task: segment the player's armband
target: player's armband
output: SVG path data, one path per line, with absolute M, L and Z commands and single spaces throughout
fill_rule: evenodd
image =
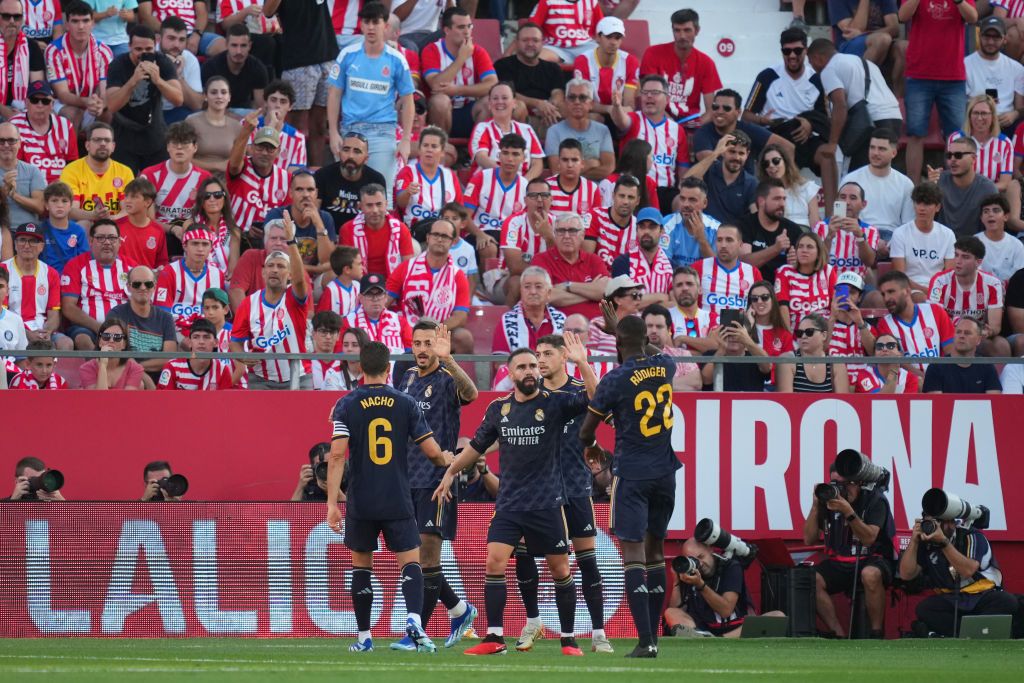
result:
M 345 438 L 349 438 L 349 430 L 346 424 L 341 421 L 333 421 L 333 430 L 332 439 Z

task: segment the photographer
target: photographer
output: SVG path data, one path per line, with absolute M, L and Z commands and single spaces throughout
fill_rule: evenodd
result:
M 181 501 L 184 494 L 188 487 L 187 481 L 182 476 L 174 477 L 170 464 L 166 461 L 154 461 L 147 464 L 144 469 L 144 479 L 146 486 L 140 501 L 151 502 L 174 502 Z
M 17 462 L 15 470 L 15 486 L 11 496 L 5 500 L 14 501 L 61 501 L 65 500 L 59 489 L 48 491 L 42 487 L 41 477 L 49 470 L 41 459 L 29 456 L 21 459 Z M 55 471 L 51 471 L 57 475 L 61 485 L 64 478 Z
M 912 632 L 919 637 L 953 637 L 957 629 L 957 615 L 1013 615 L 1013 633 L 1016 638 L 1022 635 L 1017 596 L 1002 591 L 1002 576 L 988 541 L 978 529 L 959 526 L 956 520 L 940 520 L 924 517 L 936 527 L 930 534 L 922 530 L 922 519 L 916 519 L 910 543 L 900 558 L 899 575 L 906 582 L 921 576 L 926 586 L 934 589 L 937 594 L 924 599 L 916 607 L 917 620 L 912 625 Z
M 826 559 L 816 566 L 817 576 L 816 599 L 817 613 L 828 629 L 824 637 L 844 637 L 844 632 L 837 618 L 831 594 L 854 589 L 855 571 L 859 568 L 860 585 L 856 589 L 863 592 L 870 625 L 870 637 L 882 639 L 884 635 L 885 591 L 892 582 L 893 539 L 895 526 L 888 502 L 880 489 L 866 488 L 867 483 L 839 475 L 835 462 L 829 470 L 833 477 L 828 500 L 819 496 L 828 485 L 816 485 L 811 508 L 804 525 L 804 542 L 809 545 L 816 544 L 824 537 Z
M 308 452 L 309 463 L 301 466 L 299 479 L 290 501 L 295 502 L 326 502 L 327 468 L 326 462 L 330 451 L 330 442 L 321 442 L 314 445 Z M 339 496 L 339 502 L 345 502 L 345 477 L 343 477 L 342 491 Z M 347 464 L 345 473 L 347 476 Z
M 684 542 L 683 557 L 677 558 L 673 563 L 677 579 L 670 598 L 670 606 L 665 610 L 664 617 L 673 636 L 686 637 L 712 636 L 734 638 L 740 637 L 744 618 L 753 611 L 745 583 L 743 566 L 738 558 L 724 559 L 715 553 L 710 546 L 699 542 L 693 537 Z M 680 561 L 688 558 L 695 560 L 700 567 L 690 572 L 679 572 Z M 770 612 L 764 616 L 786 616 L 780 612 Z

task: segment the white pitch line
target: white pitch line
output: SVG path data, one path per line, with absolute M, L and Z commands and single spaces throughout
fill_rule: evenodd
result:
M 323 672 L 324 668 L 284 667 L 277 669 L 269 667 L 165 667 L 139 666 L 106 666 L 74 667 L 66 666 L 37 668 L 23 667 L 0 668 L 0 671 L 29 674 L 72 673 L 250 673 L 300 672 L 313 673 Z M 458 669 L 484 673 L 490 673 L 510 671 L 529 673 L 562 673 L 585 674 L 616 673 L 672 674 L 685 673 L 738 675 L 794 675 L 808 672 L 780 670 L 689 669 L 671 668 L 659 668 L 655 669 L 619 667 L 582 667 L 532 666 L 508 668 L 480 665 L 469 665 Z M 385 671 L 387 666 L 351 666 L 347 661 L 344 666 L 346 671 L 377 673 Z M 452 667 L 438 667 L 431 665 L 431 670 L 447 669 Z

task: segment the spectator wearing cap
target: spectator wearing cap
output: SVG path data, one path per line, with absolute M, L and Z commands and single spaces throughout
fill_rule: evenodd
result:
M 314 175 L 309 171 L 304 169 L 295 172 L 291 178 L 289 188 L 290 204 L 270 210 L 265 216 L 268 221 L 283 217 L 285 211 L 289 212 L 295 225 L 296 235 L 305 270 L 310 277 L 314 279 L 323 273 L 330 271 L 330 256 L 339 239 L 331 215 L 320 208 L 320 200 Z
M 592 112 L 604 116 L 610 116 L 613 102 L 613 95 L 617 92 L 621 93 L 621 102 L 626 111 L 633 111 L 639 82 L 639 60 L 633 55 L 619 48 L 626 34 L 624 23 L 619 17 L 605 16 L 597 23 L 595 35 L 596 47 L 575 57 L 573 64 L 574 77 L 589 80 L 592 84 L 595 95 Z
M 644 54 L 640 64 L 640 75 L 657 74 L 662 76 L 669 82 L 669 112 L 672 117 L 684 123 L 691 121 L 691 125 L 709 122 L 712 111 L 712 94 L 723 87 L 714 61 L 708 55 L 695 48 L 695 42 L 700 30 L 699 14 L 691 9 L 681 9 L 671 14 L 672 42 L 652 46 Z M 701 104 L 705 112 L 701 116 Z
M 0 171 L 3 175 L 3 187 L 10 225 L 16 225 L 38 221 L 44 211 L 43 190 L 47 183 L 41 171 L 34 166 L 19 159 L 21 144 L 20 132 L 14 124 L 7 122 L 0 124 Z
M 363 330 L 371 341 L 378 341 L 386 345 L 393 354 L 407 353 L 411 349 L 412 339 L 411 327 L 402 313 L 385 308 L 388 298 L 385 275 L 370 272 L 360 280 L 359 307 L 346 317 L 343 330 L 353 327 Z
M 874 332 L 864 319 L 860 307 L 865 286 L 862 276 L 854 271 L 846 270 L 837 277 L 830 308 L 829 325 L 829 339 L 828 354 L 834 356 L 866 356 L 874 352 L 875 337 Z M 849 369 L 851 382 L 855 381 L 854 376 L 863 366 L 851 365 Z
M 130 343 L 133 351 L 144 352 L 176 351 L 178 349 L 177 338 L 173 316 L 168 312 L 153 305 L 154 290 L 156 286 L 156 275 L 152 269 L 144 265 L 138 265 L 129 271 L 127 281 L 129 296 L 128 302 L 114 307 L 106 315 L 121 319 L 127 324 Z M 152 358 L 139 361 L 152 380 L 157 382 L 165 360 Z
M 671 304 L 671 295 L 673 275 L 673 265 L 661 247 L 661 239 L 663 234 L 662 217 L 656 209 L 647 206 L 639 212 L 636 218 L 636 241 L 628 246 L 627 250 L 615 258 L 611 267 L 612 276 L 627 275 L 644 289 L 644 296 L 640 303 L 641 308 L 656 304 L 666 306 Z
M 553 225 L 554 242 L 552 246 L 534 257 L 520 279 L 520 295 L 525 304 L 526 296 L 526 272 L 539 268 L 547 273 L 551 289 L 549 300 L 551 304 L 567 315 L 579 313 L 591 318 L 600 314 L 599 304 L 604 294 L 604 288 L 609 276 L 608 266 L 602 258 L 584 247 L 584 231 L 581 216 L 572 212 L 559 214 Z
M 694 177 L 683 177 L 679 184 L 678 194 L 673 204 L 677 211 L 663 217 L 662 223 L 664 231 L 661 243 L 674 267 L 689 266 L 702 259 L 714 256 L 713 246 L 720 222 L 705 212 L 708 206 L 708 188 L 702 179 Z
M 7 307 L 22 318 L 25 324 L 28 341 L 53 341 L 57 349 L 70 350 L 74 347 L 72 340 L 58 332 L 61 324 L 60 273 L 38 259 L 44 248 L 45 229 L 37 223 L 23 223 L 14 230 L 15 256 L 0 264 L 9 274 L 9 286 L 7 297 Z
M 128 274 L 130 266 L 118 257 L 120 246 L 120 231 L 116 223 L 109 219 L 100 219 L 89 227 L 91 252 L 71 259 L 65 266 L 61 280 L 62 317 L 68 322 L 67 335 L 73 339 L 76 348 L 80 350 L 93 350 L 96 346 L 96 335 L 110 309 L 128 301 Z
M 169 264 L 166 234 L 163 226 L 150 216 L 156 199 L 156 190 L 152 183 L 145 178 L 141 177 L 133 180 L 125 186 L 121 206 L 125 215 L 117 221 L 122 240 L 120 255 L 127 261 L 137 265 L 146 265 L 155 270 Z
M 222 287 L 211 287 L 202 293 L 202 317 L 213 324 L 217 338 L 217 350 L 223 352 L 230 352 L 230 333 L 232 325 L 227 319 L 230 312 L 229 295 Z
M 908 23 L 905 78 L 906 132 L 909 137 L 906 149 L 906 173 L 915 184 L 921 179 L 922 171 L 924 138 L 929 132 L 932 108 L 937 105 L 943 136 L 948 137 L 958 129 L 967 104 L 966 75 L 963 59 L 965 52 L 965 29 L 978 20 L 978 12 L 973 1 L 944 0 L 927 2 L 909 0 L 901 5 L 897 15 L 901 22 Z M 843 121 L 837 117 L 833 123 L 838 127 Z
M 1001 51 L 1007 48 L 1007 20 L 998 16 L 987 16 L 978 24 L 979 32 L 978 48 L 964 58 L 964 68 L 967 72 L 967 97 L 994 93 L 995 108 L 1002 134 L 1012 139 L 1024 107 L 1024 64 Z
M 21 139 L 18 155 L 19 159 L 41 170 L 47 183 L 59 181 L 63 167 L 79 158 L 79 152 L 76 131 L 69 119 L 54 114 L 54 97 L 50 84 L 45 81 L 35 81 L 29 85 L 27 110 L 11 118 L 11 123 L 18 129 Z
M 822 178 L 826 206 L 831 207 L 837 189 L 838 171 L 835 159 L 839 132 L 830 138 L 829 116 L 819 76 L 806 62 L 807 34 L 802 28 L 787 28 L 780 35 L 782 63 L 761 71 L 756 78 L 743 115 L 744 119 L 763 126 L 791 142 L 795 148 L 792 157 L 799 168 L 808 168 Z
M 225 280 L 223 271 L 209 261 L 213 240 L 212 234 L 206 224 L 193 224 L 183 235 L 184 258 L 173 262 L 167 267 L 160 270 L 153 304 L 171 313 L 174 318 L 178 333 L 178 340 L 184 350 L 189 350 L 188 329 L 192 322 L 202 316 L 202 297 L 205 291 L 211 287 L 222 288 Z
M 201 78 L 203 83 L 216 76 L 224 78 L 230 87 L 231 97 L 229 107 L 236 115 L 243 116 L 262 107 L 265 99 L 264 91 L 269 81 L 267 69 L 261 61 L 251 54 L 252 48 L 252 40 L 246 22 L 232 24 L 226 29 L 227 50 L 207 59 L 201 67 Z
M 288 172 L 276 163 L 280 150 L 280 132 L 272 126 L 257 127 L 260 112 L 252 112 L 243 119 L 241 128 L 232 145 L 227 164 L 228 191 L 232 201 L 231 208 L 236 222 L 249 237 L 250 242 L 257 245 L 263 238 L 263 226 L 268 211 L 285 204 L 288 198 L 289 179 Z
M 47 218 L 41 225 L 45 231 L 45 245 L 40 259 L 61 273 L 68 261 L 79 255 L 88 253 L 90 248 L 87 233 L 83 227 L 69 219 L 73 198 L 70 187 L 60 181 L 49 184 L 44 190 L 44 200 Z
M 258 126 L 272 125 L 280 131 L 281 150 L 276 163 L 287 170 L 295 171 L 306 167 L 308 158 L 306 135 L 286 122 L 296 99 L 296 94 L 292 85 L 278 78 L 267 84 L 264 90 L 264 116 L 259 119 Z
M 729 89 L 721 89 L 714 94 L 710 108 L 710 120 L 699 127 L 694 133 L 692 143 L 693 154 L 698 162 L 713 154 L 721 138 L 732 135 L 741 140 L 746 136 L 749 153 L 744 160 L 746 168 L 752 175 L 755 171 L 754 161 L 768 144 L 773 144 L 788 152 L 791 158 L 794 152 L 794 145 L 790 141 L 762 126 L 743 118 L 742 99 L 737 91 Z
M 707 212 L 714 218 L 723 223 L 737 224 L 756 209 L 757 179 L 744 168 L 751 151 L 751 140 L 742 130 L 737 130 L 720 138 L 713 151 L 705 156 L 687 171 L 685 177 L 703 180 L 707 190 Z
M 302 261 L 295 237 L 295 227 L 287 211 L 283 217 L 284 236 L 288 251 L 272 251 L 265 258 L 263 264 L 264 288 L 244 298 L 236 310 L 231 337 L 231 352 L 241 352 L 248 346 L 252 352 L 281 354 L 292 353 L 305 353 L 307 349 L 307 321 L 312 305 L 312 291 L 302 265 Z M 250 369 L 248 380 L 250 389 L 273 390 L 285 390 L 290 388 L 294 380 L 300 389 L 311 389 L 310 366 L 308 361 L 285 361 L 273 359 L 243 362 Z
M 317 170 L 314 176 L 322 208 L 331 215 L 335 227 L 339 229 L 359 214 L 360 190 L 371 183 L 386 187 L 387 183 L 384 177 L 376 170 L 367 165 L 368 155 L 368 141 L 365 135 L 355 132 L 345 132 L 342 137 L 342 144 L 339 159 Z
M 163 160 L 166 156 L 164 144 L 167 127 L 162 113 L 165 100 L 175 107 L 182 105 L 184 99 L 176 68 L 168 57 L 156 52 L 156 36 L 152 29 L 139 23 L 130 32 L 130 52 L 114 59 L 109 68 L 105 98 L 107 109 L 111 112 L 115 137 L 122 140 L 130 140 L 132 144 L 122 144 L 114 149 L 115 158 L 129 167 L 136 173 Z
M 362 44 L 348 46 L 332 67 L 328 82 L 327 117 L 331 152 L 340 160 L 343 143 L 342 132 L 354 131 L 362 134 L 367 140 L 369 166 L 380 172 L 389 184 L 396 177 L 396 152 L 404 161 L 410 158 L 414 118 L 413 82 L 407 65 L 400 53 L 386 44 L 385 35 L 389 13 L 381 3 L 371 1 L 360 10 L 360 29 L 364 37 Z M 383 92 L 367 93 L 359 82 L 360 74 L 372 71 L 389 74 L 380 83 Z M 396 145 L 395 124 L 401 124 L 401 138 Z
M 0 5 L 0 14 L 3 18 L 0 24 L 0 45 L 3 49 L 2 57 L 5 61 L 7 73 L 0 81 L 0 116 L 7 120 L 25 108 L 26 90 L 30 82 L 45 79 L 45 62 L 43 52 L 36 41 L 27 38 L 24 32 L 24 8 L 21 0 L 1 0 Z
M 82 389 L 91 390 L 142 390 L 153 389 L 154 385 L 142 366 L 136 360 L 129 358 L 118 358 L 102 357 L 86 361 L 79 369 L 79 378 Z M 127 324 L 116 318 L 108 317 L 101 323 L 97 336 L 100 352 L 123 352 L 131 350 Z
M 173 359 L 164 366 L 157 384 L 157 390 L 222 390 L 231 389 L 242 376 L 245 366 L 239 361 L 234 362 L 220 359 L 199 358 L 194 357 Z M 188 331 L 189 348 L 195 353 L 213 353 L 217 351 L 217 332 L 213 324 L 203 318 L 192 322 Z
M 644 296 L 642 284 L 636 282 L 628 275 L 620 275 L 606 280 L 602 309 L 604 315 L 592 319 L 590 323 L 590 341 L 588 347 L 593 355 L 613 357 L 617 355 L 615 330 L 618 322 L 629 316 L 638 316 Z

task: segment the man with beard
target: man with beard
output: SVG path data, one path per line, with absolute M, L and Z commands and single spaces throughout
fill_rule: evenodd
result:
M 491 403 L 473 439 L 448 468 L 434 494 L 439 500 L 449 500 L 451 485 L 460 472 L 476 464 L 478 458 L 495 442 L 499 443 L 501 480 L 495 510 L 488 529 L 485 592 L 485 604 L 488 624 L 486 637 L 476 646 L 465 652 L 471 655 L 500 655 L 507 651 L 503 635 L 504 610 L 507 599 L 506 570 L 508 562 L 521 540 L 525 540 L 527 552 L 545 555 L 553 580 L 560 625 L 562 654 L 581 657 L 582 653 L 574 638 L 576 588 L 568 560 L 568 540 L 563 509 L 565 497 L 560 466 L 559 447 L 567 423 L 586 412 L 589 396 L 596 390 L 597 379 L 587 362 L 586 349 L 575 335 L 566 333 L 567 358 L 580 366 L 587 392 L 568 393 L 541 388 L 537 355 L 525 347 L 513 351 L 507 363 L 515 390 Z
M 288 211 L 295 223 L 295 238 L 298 242 L 303 261 L 304 268 L 312 278 L 330 270 L 330 255 L 338 241 L 335 225 L 331 216 L 319 207 L 317 188 L 313 174 L 307 170 L 299 170 L 292 176 L 289 189 L 290 205 L 270 210 L 265 217 L 267 221 L 283 217 L 284 212 Z
M 446 580 L 441 567 L 441 547 L 443 541 L 455 541 L 457 525 L 457 499 L 432 499 L 434 490 L 440 481 L 445 469 L 435 465 L 414 444 L 409 455 L 409 479 L 420 538 L 420 559 L 423 567 L 424 597 L 421 620 L 425 629 L 439 599 L 448 611 L 451 621 L 451 630 L 444 647 L 452 647 L 464 636 L 477 616 L 477 609 L 457 596 Z M 446 451 L 455 451 L 459 433 L 461 407 L 474 401 L 479 394 L 473 382 L 452 358 L 452 341 L 447 326 L 428 320 L 420 320 L 413 328 L 412 349 L 417 367 L 409 368 L 397 386 L 416 400 L 439 446 Z M 391 645 L 391 649 L 415 651 L 417 645 L 408 636 Z
M 1024 65 L 1002 52 L 1007 40 L 1007 24 L 1002 18 L 992 16 L 979 23 L 980 33 L 976 52 L 969 55 L 963 60 L 967 75 L 967 96 L 971 98 L 984 94 L 991 89 L 997 90 L 995 99 L 999 123 L 1003 133 L 1012 138 L 1020 117 L 1019 102 L 1024 96 L 1024 90 L 1021 86 L 1024 79 Z
M 101 219 L 92 224 L 89 231 L 91 251 L 73 258 L 65 265 L 61 279 L 61 313 L 68 323 L 66 334 L 73 339 L 77 350 L 92 350 L 96 348 L 97 336 L 100 327 L 110 309 L 127 301 L 126 285 L 130 266 L 118 257 L 120 245 L 120 231 L 115 222 L 109 219 Z
M 264 237 L 263 227 L 268 210 L 284 205 L 288 193 L 289 179 L 287 171 L 275 164 L 280 152 L 280 132 L 274 126 L 266 126 L 257 129 L 258 112 L 252 112 L 244 118 L 229 155 L 227 166 L 228 193 L 231 198 L 231 211 L 238 225 L 243 226 L 252 241 L 259 243 Z
M 711 326 L 716 328 L 721 309 L 745 309 L 747 305 L 747 294 L 754 283 L 764 279 L 758 268 L 739 260 L 744 246 L 741 229 L 735 225 L 723 224 L 716 233 L 716 256 L 703 259 L 694 264 L 694 270 L 699 274 L 702 306 L 709 313 Z
M 640 303 L 641 309 L 653 304 L 668 304 L 670 300 L 669 293 L 671 287 L 673 270 L 671 262 L 660 247 L 660 242 L 663 231 L 660 213 L 651 207 L 643 208 L 636 218 L 636 241 L 615 259 L 611 268 L 612 275 L 627 274 L 635 282 L 644 288 L 644 296 Z
M 582 590 L 592 624 L 592 652 L 612 653 L 613 649 L 604 632 L 603 583 L 597 560 L 596 545 L 597 528 L 592 501 L 593 477 L 583 457 L 583 449 L 578 437 L 581 419 L 575 418 L 566 423 L 559 449 L 559 463 L 565 495 L 563 507 L 568 532 L 581 576 Z M 538 592 L 539 574 L 534 556 L 521 546 L 516 551 L 516 573 L 519 590 L 527 616 L 527 622 L 516 645 L 517 650 L 530 650 L 537 638 L 543 635 L 544 628 L 539 615 Z M 538 366 L 546 389 L 576 394 L 585 391 L 584 383 L 569 376 L 566 371 L 567 355 L 562 335 L 546 335 L 537 341 Z
M 360 189 L 370 184 L 386 187 L 387 183 L 381 173 L 366 165 L 368 154 L 367 138 L 360 133 L 348 132 L 343 134 L 339 161 L 332 163 L 317 170 L 314 175 L 318 195 L 321 200 L 323 209 L 332 216 L 335 226 L 343 226 L 358 215 Z
M 877 334 L 889 334 L 897 338 L 906 356 L 917 357 L 938 357 L 946 354 L 947 348 L 952 342 L 955 332 L 948 315 L 943 307 L 936 303 L 915 304 L 911 295 L 911 280 L 904 272 L 893 270 L 879 278 L 878 287 L 889 313 L 876 324 Z M 923 376 L 926 364 L 917 363 L 906 367 L 919 376 Z
M 767 179 L 757 186 L 757 212 L 744 217 L 738 224 L 743 235 L 742 260 L 758 268 L 767 280 L 774 282 L 776 269 L 786 263 L 790 246 L 796 242 L 802 233 L 800 227 L 785 217 L 786 190 L 781 181 L 776 179 Z
M 86 156 L 67 164 L 61 174 L 61 180 L 72 188 L 74 199 L 70 218 L 86 227 L 99 218 L 106 218 L 121 212 L 121 203 L 126 185 L 134 179 L 134 173 L 126 166 L 110 159 L 115 145 L 113 130 L 109 124 L 96 122 L 86 130 L 85 137 Z
M 640 64 L 640 75 L 658 74 L 664 77 L 671 85 L 669 89 L 669 112 L 673 119 L 693 119 L 698 122 L 706 122 L 711 115 L 711 104 L 712 94 L 723 86 L 713 59 L 695 47 L 695 42 L 700 30 L 699 14 L 691 9 L 681 9 L 673 13 L 670 18 L 673 37 L 673 42 L 655 45 L 645 52 Z M 703 102 L 704 115 L 700 114 Z
M 709 311 L 699 306 L 701 299 L 701 274 L 691 266 L 680 266 L 673 271 L 671 295 L 676 305 L 669 309 L 674 329 L 673 343 L 700 353 L 714 350 L 716 346 L 715 342 L 707 338 L 711 328 Z
M 640 180 L 627 173 L 618 177 L 613 188 L 611 207 L 595 207 L 590 210 L 584 248 L 587 252 L 596 253 L 609 268 L 617 256 L 626 253 L 635 247 L 637 236 L 636 230 L 637 226 L 634 214 L 639 202 Z
M 399 219 L 389 213 L 387 209 L 385 186 L 370 182 L 359 190 L 360 197 L 359 212 L 356 217 L 342 226 L 339 244 L 357 247 L 361 255 L 365 271 L 369 273 L 381 273 L 386 277 L 403 261 L 411 259 L 414 254 L 413 242 L 409 228 Z
M 712 153 L 706 155 L 686 172 L 686 178 L 702 179 L 707 187 L 707 212 L 719 222 L 735 223 L 747 216 L 755 205 L 757 184 L 757 179 L 744 168 L 751 149 L 751 140 L 742 130 L 737 130 L 720 138 Z
M 557 64 L 540 58 L 543 42 L 543 30 L 537 25 L 529 20 L 519 26 L 515 43 L 516 53 L 494 63 L 499 82 L 508 82 L 514 85 L 517 100 L 523 101 L 530 113 L 528 120 L 540 136 L 544 136 L 548 128 L 562 119 L 561 106 L 564 100 L 563 86 L 564 78 Z
M 715 93 L 711 107 L 711 119 L 695 131 L 692 142 L 692 148 L 698 162 L 712 154 L 715 147 L 722 138 L 740 132 L 749 137 L 750 156 L 744 160 L 748 172 L 755 173 L 754 161 L 766 145 L 771 144 L 780 145 L 792 159 L 793 145 L 789 141 L 761 126 L 742 119 L 741 96 L 735 90 L 723 89 Z
M 712 246 L 720 222 L 704 212 L 708 205 L 708 189 L 703 180 L 693 177 L 685 177 L 680 180 L 678 194 L 672 205 L 678 207 L 676 212 L 662 218 L 664 231 L 661 241 L 661 246 L 666 252 L 674 267 L 689 266 L 701 259 L 715 255 Z

